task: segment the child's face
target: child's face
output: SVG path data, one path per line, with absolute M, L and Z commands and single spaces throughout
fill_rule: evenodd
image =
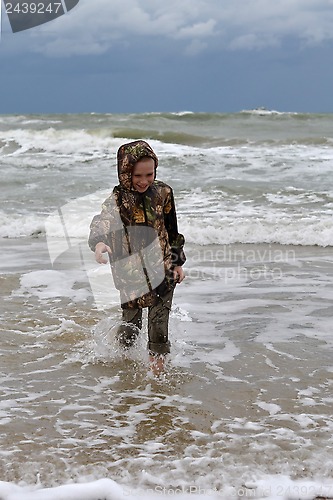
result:
M 155 161 L 151 158 L 145 158 L 138 161 L 135 165 L 133 169 L 132 176 L 132 184 L 134 189 L 140 193 L 145 192 L 154 181 L 155 173 Z

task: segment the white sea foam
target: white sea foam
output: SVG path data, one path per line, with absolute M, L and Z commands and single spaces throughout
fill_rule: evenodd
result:
M 14 142 L 18 145 L 18 149 L 12 154 L 16 156 L 21 154 L 30 150 L 40 150 L 45 152 L 62 155 L 81 154 L 79 155 L 88 154 L 91 158 L 98 151 L 103 155 L 107 151 L 113 151 L 120 145 L 121 140 L 108 137 L 91 134 L 83 130 L 57 130 L 54 128 L 49 128 L 43 131 L 23 129 L 13 129 L 1 133 L 1 140 L 8 143 Z
M 216 218 L 208 221 L 197 219 L 190 220 L 186 217 L 179 215 L 179 228 L 185 234 L 187 242 L 199 245 L 209 245 L 213 244 L 222 245 L 237 243 L 251 244 L 274 243 L 285 245 L 296 245 L 309 246 L 316 245 L 322 247 L 333 246 L 333 222 L 331 216 L 323 217 L 319 220 L 276 220 L 275 222 L 263 219 L 239 219 L 220 221 Z M 49 217 L 34 215 L 8 215 L 0 214 L 0 238 L 18 238 L 46 234 L 45 226 Z M 91 209 L 87 217 L 78 216 L 77 223 L 69 226 L 69 236 L 72 240 L 73 247 L 83 240 L 87 241 L 87 230 L 94 214 L 99 210 L 97 206 L 97 210 Z M 52 237 L 57 239 L 54 244 L 61 245 L 61 241 L 68 249 L 65 236 L 59 225 L 59 231 L 50 236 L 50 244 L 52 244 Z
M 248 481 L 241 487 L 231 487 L 226 486 L 218 491 L 214 488 L 201 488 L 194 485 L 186 487 L 174 487 L 159 485 L 153 488 L 144 488 L 121 485 L 110 479 L 100 479 L 96 481 L 64 485 L 52 488 L 44 488 L 40 486 L 20 486 L 0 481 L 0 495 L 3 500 L 98 500 L 102 498 L 106 500 L 120 500 L 124 498 L 144 500 L 157 500 L 163 497 L 171 496 L 184 500 L 189 500 L 194 497 L 200 500 L 228 500 L 246 498 L 251 498 L 273 500 L 312 500 L 316 497 L 329 498 L 333 497 L 333 483 L 328 481 L 312 480 L 293 480 L 289 477 L 284 475 L 268 476 Z
M 30 236 L 44 231 L 45 217 L 34 213 L 30 214 L 8 214 L 1 210 L 0 211 L 0 238 L 17 238 Z
M 325 214 L 314 216 L 294 217 L 289 214 L 281 214 L 268 210 L 257 215 L 247 212 L 241 213 L 241 207 L 235 207 L 235 212 L 224 211 L 212 213 L 209 217 L 208 209 L 202 217 L 194 207 L 190 216 L 179 212 L 179 226 L 189 243 L 195 243 L 199 245 L 243 243 L 278 243 L 284 245 L 315 245 L 323 247 L 333 246 L 333 223 L 331 215 Z M 46 232 L 49 238 L 64 238 L 64 224 L 66 228 L 66 235 L 73 239 L 73 245 L 77 244 L 74 239 L 86 240 L 89 227 L 92 218 L 100 209 L 101 202 L 109 193 L 105 190 L 105 195 L 98 196 L 94 194 L 84 198 L 79 198 L 71 203 L 71 207 L 66 205 L 55 212 L 53 216 L 45 216 L 38 214 L 7 214 L 0 211 L 0 238 L 20 238 Z M 80 211 L 80 207 L 86 202 L 84 209 Z M 57 216 L 59 223 L 55 224 Z
M 324 247 L 329 246 L 333 246 L 333 224 L 332 217 L 323 217 L 319 220 L 315 218 L 312 220 L 294 220 L 290 218 L 283 220 L 277 218 L 269 221 L 269 217 L 265 218 L 244 218 L 222 219 L 197 220 L 194 218 L 189 221 L 188 218 L 180 216 L 180 228 L 187 237 L 187 241 L 199 245 L 219 244 L 220 245 L 236 243 L 252 244 L 269 243 L 276 243 L 284 245 L 316 245 Z
M 78 274 L 78 271 L 66 271 L 45 270 L 41 271 L 33 271 L 27 274 L 23 274 L 20 280 L 21 286 L 15 293 L 17 295 L 26 294 L 30 294 L 39 298 L 40 299 L 49 299 L 62 297 L 69 298 L 74 302 L 79 302 L 87 300 L 87 298 L 91 297 L 91 292 L 86 288 L 75 288 L 75 285 L 81 280 L 86 280 L 86 276 Z

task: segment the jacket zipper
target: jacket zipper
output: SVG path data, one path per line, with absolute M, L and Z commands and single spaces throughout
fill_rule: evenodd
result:
M 148 225 L 148 219 L 146 210 L 145 197 L 143 194 L 142 198 L 142 202 L 144 214 L 145 224 Z
M 145 264 L 141 251 L 139 253 L 142 267 L 143 269 L 149 290 L 151 292 L 153 291 L 152 287 L 148 274 L 147 269 L 145 266 Z M 142 203 L 144 215 L 145 223 L 146 226 L 148 226 L 148 219 L 147 215 L 145 201 L 145 197 L 143 193 L 142 198 Z

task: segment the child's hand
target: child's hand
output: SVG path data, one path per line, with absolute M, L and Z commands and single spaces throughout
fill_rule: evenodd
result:
M 176 266 L 173 270 L 173 274 L 175 283 L 180 283 L 184 280 L 185 276 L 185 274 L 181 266 Z
M 107 253 L 105 252 L 111 253 L 111 250 L 109 246 L 102 242 L 98 242 L 95 248 L 95 260 L 100 264 L 107 264 L 108 260 L 103 257 L 103 253 Z

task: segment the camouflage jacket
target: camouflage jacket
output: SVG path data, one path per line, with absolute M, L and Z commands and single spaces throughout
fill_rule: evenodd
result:
M 118 169 L 119 185 L 115 186 L 112 193 L 103 203 L 101 213 L 93 218 L 90 228 L 89 245 L 94 252 L 97 242 L 103 242 L 111 248 L 111 253 L 109 257 L 115 286 L 120 292 L 121 304 L 123 308 L 139 308 L 146 307 L 156 304 L 159 295 L 166 293 L 174 285 L 172 269 L 176 266 L 185 264 L 186 258 L 183 250 L 184 236 L 178 232 L 177 220 L 172 188 L 163 182 L 156 180 L 144 193 L 140 193 L 132 188 L 132 171 L 135 163 L 144 157 L 150 157 L 154 159 L 155 165 L 155 177 L 158 160 L 150 146 L 145 141 L 136 141 L 121 147 L 118 152 Z

